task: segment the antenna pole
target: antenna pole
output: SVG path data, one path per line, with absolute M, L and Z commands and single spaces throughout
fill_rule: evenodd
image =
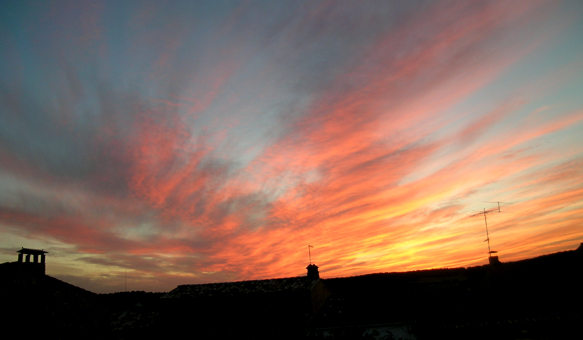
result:
M 488 242 L 488 246 L 489 254 L 491 257 L 491 252 L 489 240 L 489 235 L 487 225 L 487 220 L 485 208 L 484 209 L 484 213 L 483 211 L 485 221 L 485 225 L 486 229 L 487 237 L 486 241 Z
M 499 213 L 500 211 L 500 203 L 505 203 L 503 202 L 490 202 L 493 203 L 497 203 L 497 208 L 494 208 L 487 210 L 484 207 L 483 211 L 469 216 L 470 217 L 474 217 L 483 214 L 484 218 L 486 232 L 487 238 L 484 242 L 488 242 L 488 251 L 489 257 L 492 257 L 492 253 L 498 253 L 495 251 L 491 251 L 489 236 L 489 232 L 487 222 L 487 216 L 485 216 L 489 213 L 495 212 L 497 209 Z M 511 203 L 507 203 L 505 204 L 509 204 Z
M 311 250 L 310 248 L 314 247 L 310 245 L 308 245 L 309 255 L 309 259 L 310 265 L 312 264 L 311 257 Z

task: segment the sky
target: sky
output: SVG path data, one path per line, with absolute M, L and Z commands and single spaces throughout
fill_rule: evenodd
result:
M 176 285 L 303 276 L 310 259 L 319 266 L 322 278 L 437 268 L 474 266 L 489 263 L 484 209 L 502 208 L 486 214 L 491 247 L 503 263 L 576 248 L 583 240 L 583 1 L 298 1 L 0 1 L 0 263 L 15 261 L 21 247 L 47 250 L 47 274 L 96 293 L 128 290 L 169 291 Z

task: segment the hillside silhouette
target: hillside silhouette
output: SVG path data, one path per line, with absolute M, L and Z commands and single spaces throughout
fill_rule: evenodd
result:
M 38 270 L 26 271 L 26 263 L 13 262 L 0 264 L 0 295 L 4 304 L 2 320 L 5 329 L 13 329 L 25 337 L 44 336 L 65 339 L 82 337 L 92 339 L 144 339 L 174 336 L 199 337 L 207 339 L 237 339 L 250 336 L 256 339 L 350 339 L 357 338 L 380 339 L 536 339 L 581 338 L 582 311 L 582 280 L 583 245 L 576 250 L 566 251 L 520 261 L 463 268 L 452 268 L 373 274 L 350 277 L 320 279 L 316 265 L 309 265 L 307 275 L 299 277 L 179 286 L 167 293 L 127 292 L 108 294 L 96 294 L 51 277 Z

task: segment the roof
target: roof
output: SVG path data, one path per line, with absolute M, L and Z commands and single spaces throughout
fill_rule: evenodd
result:
M 283 278 L 275 279 L 257 280 L 217 283 L 201 284 L 181 285 L 166 294 L 163 298 L 201 297 L 224 296 L 222 297 L 248 295 L 256 293 L 267 293 L 290 292 L 305 290 L 311 290 L 320 279 L 314 279 L 304 276 L 301 277 Z
M 22 249 L 17 251 L 18 253 L 29 254 L 37 254 L 41 255 L 49 252 L 47 252 L 47 251 L 35 249 L 25 248 L 22 247 Z

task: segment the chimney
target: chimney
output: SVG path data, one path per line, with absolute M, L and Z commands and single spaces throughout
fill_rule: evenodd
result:
M 490 256 L 489 259 L 489 264 L 493 266 L 501 265 L 502 264 L 499 259 L 498 256 Z
M 49 252 L 42 250 L 25 248 L 21 247 L 22 249 L 17 251 L 18 255 L 18 262 L 23 269 L 27 271 L 32 273 L 45 275 L 46 269 L 45 254 Z M 32 262 L 31 259 L 31 254 L 32 256 Z
M 313 279 L 319 279 L 319 275 L 318 266 L 314 265 L 316 264 L 311 264 L 306 267 L 307 271 L 308 269 L 307 276 L 308 278 Z

